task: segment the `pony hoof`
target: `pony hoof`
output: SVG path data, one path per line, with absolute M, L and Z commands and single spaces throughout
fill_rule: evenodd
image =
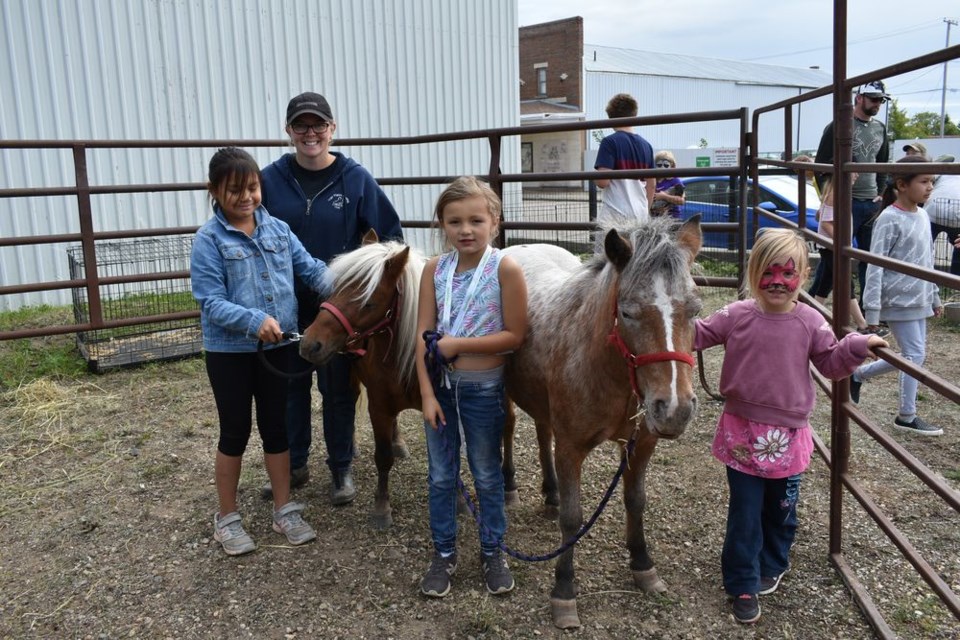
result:
M 560 629 L 570 629 L 580 627 L 580 622 L 577 611 L 576 599 L 568 599 L 550 598 L 553 621 L 555 626 Z
M 635 585 L 647 593 L 663 593 L 667 591 L 667 586 L 660 578 L 655 567 L 647 570 L 635 570 L 632 572 Z
M 392 444 L 392 452 L 394 459 L 405 459 L 409 457 L 409 450 L 405 442 L 401 441 Z
M 543 517 L 549 520 L 556 521 L 559 517 L 559 509 L 557 505 L 544 504 Z
M 520 502 L 519 497 L 519 493 L 517 489 L 514 489 L 504 492 L 505 507 L 510 508 L 518 506 Z
M 371 514 L 369 520 L 372 527 L 378 531 L 384 531 L 390 528 L 393 523 L 391 510 L 381 514 Z

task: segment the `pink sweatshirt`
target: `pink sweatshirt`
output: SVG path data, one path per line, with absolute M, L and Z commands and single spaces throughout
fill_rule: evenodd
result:
M 852 333 L 838 341 L 826 320 L 810 306 L 798 302 L 792 312 L 781 314 L 764 313 L 752 298 L 727 305 L 707 318 L 697 320 L 695 347 L 699 351 L 722 343 L 726 350 L 721 371 L 720 392 L 726 397 L 724 412 L 763 424 L 794 428 L 806 428 L 815 403 L 815 386 L 808 368 L 811 362 L 826 377 L 836 380 L 848 376 L 869 355 L 868 336 Z

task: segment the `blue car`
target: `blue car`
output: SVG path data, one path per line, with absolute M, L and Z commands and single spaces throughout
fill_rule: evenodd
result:
M 701 214 L 703 223 L 737 221 L 731 218 L 731 202 L 735 204 L 739 201 L 737 193 L 731 191 L 729 177 L 725 176 L 709 177 L 691 177 L 683 180 L 686 201 L 682 209 L 682 218 L 686 219 L 696 214 Z M 762 208 L 772 211 L 794 223 L 798 223 L 798 180 L 790 175 L 770 175 L 759 177 L 760 203 Z M 806 228 L 816 231 L 818 227 L 816 214 L 820 206 L 820 200 L 813 186 L 801 183 L 806 190 Z M 723 232 L 709 232 L 704 235 L 704 247 L 730 249 L 736 248 L 736 234 Z M 751 205 L 746 212 L 748 227 L 748 248 L 752 247 L 754 235 L 752 220 L 754 210 Z M 775 222 L 761 215 L 759 227 L 780 226 Z M 752 196 L 748 195 L 748 202 L 752 202 Z

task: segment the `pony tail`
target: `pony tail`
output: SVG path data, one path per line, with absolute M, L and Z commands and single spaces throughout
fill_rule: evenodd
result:
M 901 181 L 908 185 L 919 175 L 926 173 L 921 170 L 917 170 L 912 173 L 902 173 L 894 174 L 888 177 L 887 183 L 881 195 L 882 201 L 881 211 L 889 206 L 896 201 L 897 197 L 896 187 L 897 181 Z M 896 161 L 896 163 L 917 164 L 927 163 L 931 160 L 925 156 L 905 156 Z
M 895 179 L 888 180 L 884 189 L 881 195 L 882 200 L 881 202 L 880 211 L 882 211 L 891 205 L 896 201 L 897 197 L 895 182 Z

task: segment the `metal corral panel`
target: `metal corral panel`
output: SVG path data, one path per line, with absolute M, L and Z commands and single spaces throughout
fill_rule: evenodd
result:
M 8 62 L 0 67 L 0 139 L 278 139 L 278 147 L 249 150 L 264 165 L 290 149 L 282 144 L 285 106 L 292 96 L 311 89 L 329 98 L 341 138 L 403 136 L 519 125 L 517 0 L 323 0 L 189 0 L 144 2 L 123 0 L 1 0 L 0 49 Z M 94 185 L 204 181 L 211 149 L 97 150 L 88 152 L 89 180 Z M 337 148 L 361 162 L 377 177 L 486 173 L 489 161 L 489 144 L 483 141 L 390 148 Z M 94 196 L 94 227 L 98 231 L 202 224 L 209 214 L 204 193 Z M 3 237 L 79 232 L 75 197 L 0 200 L 0 233 Z M 70 151 L 0 151 L 0 188 L 43 187 L 75 184 Z M 42 245 L 0 249 L 0 286 L 68 278 L 65 245 Z M 430 216 L 439 187 L 386 187 L 403 219 L 424 219 Z M 38 303 L 66 304 L 69 290 L 49 293 L 0 296 L 0 310 Z M 519 137 L 505 140 L 503 172 L 519 173 Z M 407 238 L 422 250 L 433 251 L 426 232 L 413 232 Z
M 780 101 L 830 83 L 830 75 L 820 71 L 740 62 L 584 45 L 585 91 L 584 109 L 587 119 L 606 119 L 605 106 L 612 95 L 622 92 L 630 93 L 638 100 L 640 116 L 742 108 L 753 109 Z M 739 122 L 731 121 L 668 125 L 641 128 L 636 131 L 647 138 L 656 149 L 674 149 L 698 146 L 704 142 L 711 147 L 734 147 L 739 145 Z M 832 118 L 832 97 L 826 96 L 794 108 L 793 121 L 794 149 L 815 149 L 825 126 Z M 760 118 L 759 141 L 760 153 L 781 151 L 784 147 L 783 116 L 770 114 Z M 597 148 L 596 138 L 590 137 L 591 148 Z

